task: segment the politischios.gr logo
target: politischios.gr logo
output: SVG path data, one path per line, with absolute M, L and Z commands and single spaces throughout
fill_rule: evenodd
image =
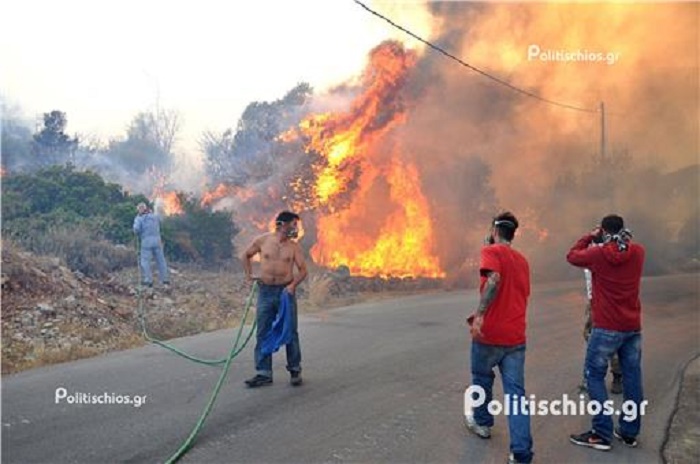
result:
M 593 51 L 584 49 L 574 50 L 560 50 L 544 49 L 536 44 L 530 44 L 527 49 L 527 57 L 528 61 L 555 62 L 571 63 L 576 62 L 601 63 L 611 65 L 617 63 L 620 58 L 620 53 L 611 52 Z
M 566 394 L 562 395 L 561 399 L 550 400 L 544 399 L 538 400 L 534 394 L 528 397 L 505 394 L 503 401 L 491 400 L 487 406 L 488 412 L 492 415 L 568 416 L 586 415 L 591 416 L 602 414 L 612 416 L 618 416 L 626 422 L 631 422 L 645 415 L 648 401 L 644 400 L 639 405 L 632 401 L 624 401 L 618 409 L 612 400 L 608 400 L 603 403 L 593 400 L 587 400 L 584 395 L 579 395 L 577 402 Z M 483 387 L 471 385 L 464 391 L 464 412 L 465 416 L 473 415 L 474 409 L 483 406 L 486 402 L 486 393 Z
M 131 406 L 138 408 L 145 404 L 147 395 L 124 395 L 105 392 L 98 394 L 79 392 L 73 392 L 69 393 L 67 389 L 63 387 L 58 387 L 55 391 L 55 404 L 63 403 L 73 405 L 124 405 Z

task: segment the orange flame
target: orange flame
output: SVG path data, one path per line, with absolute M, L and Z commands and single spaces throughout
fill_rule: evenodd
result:
M 415 166 L 403 160 L 393 145 L 390 133 L 405 121 L 404 104 L 401 92 L 409 71 L 416 62 L 416 53 L 405 50 L 398 42 L 385 42 L 371 52 L 369 65 L 364 75 L 363 93 L 358 96 L 347 113 L 314 115 L 305 120 L 297 127 L 308 153 L 319 155 L 321 161 L 314 166 L 315 181 L 313 191 L 317 213 L 317 241 L 310 252 L 317 263 L 328 266 L 347 265 L 354 274 L 405 277 L 421 276 L 440 277 L 445 275 L 433 250 L 433 232 L 429 205 L 422 192 L 420 176 Z M 285 141 L 291 139 L 288 133 L 283 135 Z M 394 155 L 387 156 L 386 149 Z
M 255 196 L 255 192 L 251 189 L 247 189 L 228 185 L 221 183 L 211 191 L 205 192 L 202 196 L 200 203 L 202 207 L 210 206 L 216 202 L 225 198 L 238 200 L 240 202 L 244 202 Z
M 166 193 L 161 193 L 158 198 L 162 201 L 162 207 L 164 212 L 167 216 L 184 214 L 184 210 L 178 197 L 176 192 L 168 192 Z
M 378 233 L 373 233 L 363 230 L 363 208 L 368 207 L 366 203 L 367 199 L 362 199 L 357 207 L 347 209 L 338 214 L 321 217 L 318 222 L 318 242 L 312 249 L 312 255 L 316 261 L 332 267 L 346 265 L 353 274 L 388 277 L 410 277 L 421 276 L 438 278 L 445 276 L 436 257 L 431 252 L 433 230 L 427 201 L 420 188 L 420 181 L 417 169 L 412 164 L 404 165 L 395 158 L 387 168 L 385 175 L 390 187 L 390 201 L 394 208 L 381 224 Z M 380 172 L 374 172 L 375 181 L 382 177 Z

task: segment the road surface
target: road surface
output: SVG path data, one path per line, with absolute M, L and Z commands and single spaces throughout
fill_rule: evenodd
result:
M 305 316 L 300 319 L 305 384 L 299 388 L 289 386 L 282 353 L 275 356 L 275 385 L 254 390 L 244 389 L 243 380 L 253 374 L 252 351 L 249 347 L 233 362 L 230 377 L 194 447 L 181 462 L 285 462 L 373 462 L 504 463 L 508 452 L 508 435 L 504 416 L 498 416 L 491 440 L 480 440 L 463 429 L 463 392 L 469 381 L 469 338 L 463 322 L 466 314 L 477 304 L 477 293 L 470 291 L 416 296 L 355 306 Z M 219 375 L 219 368 L 196 365 L 155 346 L 141 348 L 5 376 L 2 382 L 2 459 L 8 463 L 163 462 L 181 445 L 198 418 Z M 608 453 L 576 447 L 568 442 L 568 434 L 588 429 L 588 416 L 532 417 L 536 462 L 660 463 L 660 451 L 675 403 L 682 366 L 699 352 L 698 274 L 644 279 L 643 288 L 643 367 L 645 391 L 649 404 L 637 450 L 617 445 Z M 558 399 L 565 393 L 574 398 L 580 377 L 584 346 L 581 335 L 583 304 L 582 281 L 535 286 L 530 306 L 525 388 L 539 399 Z M 139 408 L 123 405 L 80 405 L 55 402 L 56 390 L 62 387 L 69 393 L 146 395 L 145 403 Z M 219 357 L 227 351 L 233 331 L 229 330 L 176 340 L 177 346 L 202 356 Z M 496 397 L 502 393 L 498 377 Z

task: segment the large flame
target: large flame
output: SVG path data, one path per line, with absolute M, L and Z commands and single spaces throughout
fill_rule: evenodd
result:
M 160 204 L 164 213 L 168 216 L 175 215 L 180 215 L 184 213 L 184 209 L 176 192 L 172 191 L 170 192 L 163 192 L 159 193 L 157 197 L 156 202 Z
M 432 252 L 433 232 L 428 203 L 421 190 L 418 170 L 411 164 L 406 165 L 395 158 L 387 165 L 363 177 L 366 182 L 372 177 L 368 187 L 384 177 L 389 187 L 390 213 L 378 222 L 378 230 L 366 229 L 369 222 L 365 216 L 372 213 L 373 207 L 366 188 L 353 200 L 353 206 L 334 214 L 320 217 L 317 224 L 317 243 L 312 249 L 312 255 L 317 262 L 334 267 L 346 265 L 353 274 L 404 277 L 424 276 L 429 277 L 444 277 L 445 273 L 441 270 L 439 262 Z
M 320 161 L 314 165 L 315 181 L 313 187 L 314 202 L 317 208 L 316 243 L 310 252 L 317 263 L 333 267 L 345 265 L 355 274 L 406 277 L 421 276 L 438 277 L 445 276 L 433 251 L 433 232 L 429 205 L 422 191 L 421 180 L 417 168 L 402 157 L 391 134 L 405 121 L 405 104 L 402 95 L 408 72 L 416 62 L 416 53 L 404 49 L 398 42 L 387 42 L 372 50 L 369 65 L 363 77 L 363 92 L 356 98 L 348 112 L 317 115 L 307 118 L 298 128 L 308 153 L 318 156 Z

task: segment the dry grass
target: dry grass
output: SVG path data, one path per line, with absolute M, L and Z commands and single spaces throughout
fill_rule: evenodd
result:
M 330 288 L 333 282 L 332 278 L 329 275 L 317 274 L 311 277 L 309 281 L 309 302 L 313 308 L 318 309 L 322 308 L 327 305 L 331 298 Z
M 136 265 L 136 256 L 134 251 L 122 246 L 116 246 L 109 242 L 95 238 L 93 232 L 81 226 L 73 227 L 57 226 L 51 228 L 44 234 L 33 239 L 30 247 L 32 251 L 40 255 L 47 255 L 59 257 L 71 270 L 76 270 L 93 277 L 103 276 L 117 270 Z
M 16 342 L 12 343 L 12 356 L 3 355 L 2 374 L 8 374 L 38 367 L 93 357 L 108 352 L 128 349 L 144 345 L 145 341 L 140 334 L 136 333 L 113 338 L 112 343 L 88 346 L 75 344 L 68 347 L 49 346 L 48 341 L 40 338 L 33 341 L 21 343 Z M 78 332 L 84 332 L 85 336 L 96 340 L 100 338 L 97 334 L 93 333 L 94 329 L 88 329 L 87 333 L 78 329 Z

